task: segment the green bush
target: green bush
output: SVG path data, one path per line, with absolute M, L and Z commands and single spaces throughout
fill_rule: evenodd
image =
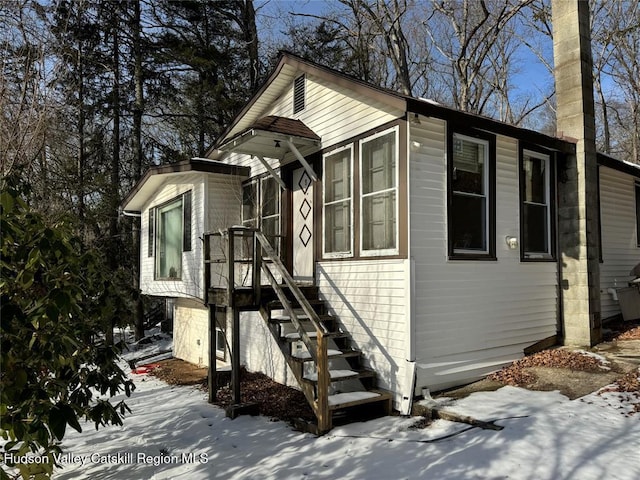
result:
M 27 191 L 20 181 L 3 177 L 0 198 L 1 265 L 0 288 L 0 434 L 6 442 L 0 451 L 3 457 L 8 451 L 20 456 L 28 452 L 49 458 L 49 464 L 16 464 L 23 478 L 49 478 L 54 467 L 54 454 L 62 453 L 59 446 L 68 425 L 80 432 L 83 419 L 94 423 L 96 428 L 109 424 L 121 425 L 128 408 L 123 401 L 113 404 L 108 400 L 123 390 L 128 397 L 135 386 L 117 364 L 120 345 L 110 345 L 104 341 L 104 332 L 112 328 L 125 305 L 122 294 L 112 280 L 99 253 L 84 246 L 81 240 L 73 234 L 72 222 L 63 220 L 51 223 L 29 207 L 25 200 Z M 2 478 L 8 478 L 7 472 L 0 469 Z

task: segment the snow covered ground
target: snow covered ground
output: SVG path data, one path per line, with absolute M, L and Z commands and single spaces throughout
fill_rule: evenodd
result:
M 594 394 L 572 401 L 556 392 L 536 392 L 508 386 L 492 393 L 478 393 L 446 405 L 448 410 L 504 426 L 502 431 L 483 430 L 464 424 L 438 420 L 425 429 L 409 428 L 418 418 L 390 417 L 336 428 L 321 438 L 292 431 L 286 424 L 259 417 L 226 418 L 222 409 L 207 404 L 205 392 L 194 388 L 169 386 L 151 376 L 135 374 L 137 389 L 127 402 L 133 412 L 125 419 L 123 427 L 109 427 L 96 431 L 90 423 L 81 434 L 69 429 L 63 443 L 64 452 L 76 456 L 53 476 L 55 480 L 72 479 L 286 479 L 554 479 L 626 479 L 640 479 L 640 415 L 629 416 L 630 409 L 618 393 Z

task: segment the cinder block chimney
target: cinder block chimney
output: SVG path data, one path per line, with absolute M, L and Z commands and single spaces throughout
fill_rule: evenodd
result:
M 563 321 L 564 343 L 570 345 L 592 345 L 601 341 L 601 318 L 600 314 L 598 208 L 597 188 L 598 176 L 595 137 L 595 122 L 592 73 L 593 69 L 588 0 L 552 0 L 553 39 L 557 106 L 557 128 L 560 135 L 577 139 L 576 156 L 569 155 L 559 162 L 558 210 L 559 249 L 562 265 Z

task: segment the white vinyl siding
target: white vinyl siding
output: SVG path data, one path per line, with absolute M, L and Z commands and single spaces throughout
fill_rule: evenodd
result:
M 637 246 L 635 187 L 637 179 L 630 175 L 605 167 L 599 167 L 600 185 L 601 230 L 602 246 L 602 261 L 600 269 L 601 313 L 602 318 L 607 318 L 620 313 L 619 305 L 608 291 L 609 288 L 621 288 L 627 286 L 627 282 L 633 278 L 629 274 L 632 268 L 640 262 L 640 250 Z
M 330 305 L 330 312 L 338 317 L 345 330 L 352 336 L 354 347 L 363 350 L 368 365 L 377 372 L 380 387 L 395 392 L 394 401 L 397 409 L 403 393 L 407 394 L 411 386 L 402 384 L 406 366 L 408 316 L 407 312 L 409 299 L 406 289 L 406 281 L 410 274 L 409 261 L 400 259 L 378 260 L 350 260 L 335 262 L 319 262 L 317 269 L 317 284 L 320 289 L 320 297 Z
M 142 294 L 172 297 L 202 297 L 202 243 L 199 239 L 202 235 L 205 218 L 205 176 L 197 172 L 183 175 L 169 175 L 164 185 L 158 189 L 157 193 L 142 212 L 141 221 L 141 279 L 140 277 Z M 158 222 L 159 212 L 156 208 L 155 216 L 156 228 L 155 237 L 156 245 L 152 256 L 148 256 L 149 249 L 149 209 L 159 207 L 167 206 L 172 200 L 176 200 L 191 190 L 192 207 L 191 212 L 191 251 L 183 251 L 182 225 L 180 228 L 179 239 L 181 268 L 179 278 L 162 278 L 156 276 L 157 259 L 159 252 L 157 243 L 158 239 Z M 182 207 L 179 214 L 182 215 Z
M 496 243 L 496 261 L 484 262 L 447 259 L 447 231 L 446 190 L 447 186 L 446 155 L 446 122 L 421 117 L 421 125 L 411 125 L 410 132 L 410 254 L 415 266 L 412 308 L 416 335 L 417 393 L 422 385 L 434 389 L 444 388 L 474 380 L 523 355 L 523 348 L 556 334 L 557 304 L 557 263 L 521 263 L 519 250 L 509 250 L 504 240 Z M 496 237 L 519 236 L 518 143 L 513 139 L 497 136 L 496 186 Z
M 402 116 L 404 112 L 400 110 L 395 110 L 388 106 L 362 94 L 335 84 L 331 84 L 320 78 L 307 73 L 305 90 L 306 94 L 305 109 L 295 116 L 322 138 L 323 147 L 329 147 L 370 130 L 372 126 L 384 124 Z M 274 115 L 290 117 L 290 113 L 293 109 L 293 82 L 284 93 L 263 116 Z

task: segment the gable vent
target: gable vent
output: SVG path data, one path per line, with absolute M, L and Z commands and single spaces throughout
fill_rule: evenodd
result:
M 294 83 L 293 96 L 293 113 L 295 114 L 304 110 L 305 106 L 305 75 L 301 75 L 295 79 Z

